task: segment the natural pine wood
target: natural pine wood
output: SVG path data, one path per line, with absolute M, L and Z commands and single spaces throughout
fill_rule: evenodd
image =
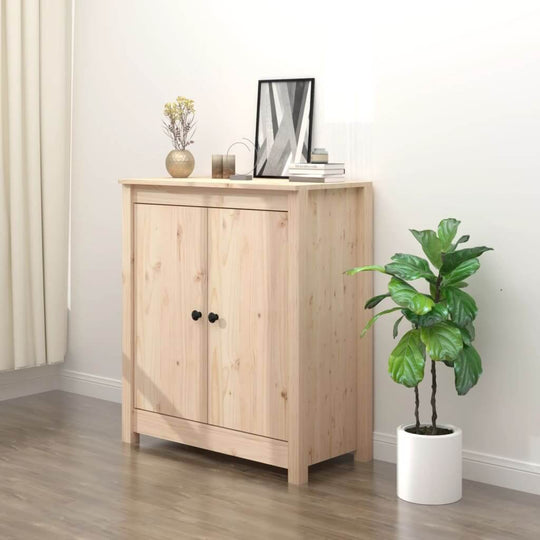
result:
M 208 326 L 209 358 L 209 423 L 216 425 L 283 440 L 287 440 L 288 396 L 288 377 L 286 344 L 287 330 L 287 213 L 214 208 L 208 210 L 209 234 L 209 290 L 208 311 L 219 313 L 220 320 Z
M 307 359 L 303 369 L 308 381 L 305 391 L 306 408 L 313 418 L 307 425 L 308 461 L 310 465 L 355 450 L 357 445 L 356 432 L 356 419 L 357 405 L 371 408 L 371 403 L 357 397 L 356 383 L 357 363 L 363 360 L 357 355 L 357 320 L 360 304 L 354 279 L 345 275 L 343 271 L 354 266 L 362 259 L 358 252 L 357 221 L 361 216 L 356 189 L 351 189 L 309 192 L 307 206 L 306 246 L 304 253 L 306 269 L 303 276 L 306 299 L 299 306 L 307 325 L 301 330 L 306 334 L 301 347 Z M 371 434 L 367 434 L 366 443 L 371 444 Z
M 199 189 L 187 191 L 161 186 L 155 187 L 139 186 L 134 189 L 133 199 L 135 203 L 158 204 L 171 204 L 187 206 L 217 207 L 241 209 L 287 211 L 287 192 L 283 191 L 271 192 L 246 189 L 233 191 L 229 189 L 217 188 L 210 190 Z
M 188 407 L 188 390 L 201 397 L 209 386 L 208 422 L 223 433 L 217 440 L 225 441 L 229 429 L 287 441 L 289 483 L 300 484 L 308 482 L 308 466 L 341 454 L 355 451 L 358 459 L 369 459 L 372 451 L 372 392 L 371 343 L 357 341 L 362 317 L 361 305 L 370 289 L 369 281 L 345 277 L 342 273 L 352 266 L 366 263 L 371 256 L 371 200 L 370 183 L 349 181 L 337 184 L 290 183 L 286 180 L 257 180 L 246 182 L 189 178 L 184 180 L 172 179 L 125 180 L 121 182 L 131 190 L 131 204 L 136 207 L 163 208 L 182 208 L 186 211 L 206 212 L 211 231 L 192 235 L 193 251 L 208 249 L 207 271 L 210 276 L 208 310 L 220 314 L 220 320 L 212 326 L 205 318 L 210 346 L 208 353 L 199 353 L 210 365 L 207 378 L 201 377 L 178 396 L 182 383 L 156 363 L 155 348 L 149 347 L 140 358 L 148 384 L 142 388 L 138 403 L 152 411 L 163 411 L 172 404 L 167 414 L 186 417 L 177 401 Z M 140 328 L 147 332 L 152 328 L 159 339 L 146 340 L 159 348 L 168 321 L 179 322 L 179 316 L 164 315 L 156 307 L 151 315 L 142 307 Z M 184 291 L 182 284 L 166 284 L 177 275 L 183 280 L 189 272 L 172 272 L 160 287 L 165 290 Z M 165 438 L 172 436 L 163 423 L 154 423 Z M 168 345 L 175 334 L 171 329 L 164 348 L 176 351 Z M 190 333 L 180 329 L 184 341 L 191 339 Z M 163 235 L 157 234 L 157 245 L 161 245 Z M 128 302 L 125 313 L 131 313 Z M 189 258 L 187 251 L 181 258 Z
M 122 441 L 131 444 L 138 444 L 139 436 L 135 431 L 133 425 L 133 412 L 134 408 L 133 389 L 134 367 L 133 326 L 133 266 L 134 262 L 133 247 L 133 210 L 132 189 L 127 186 L 122 186 L 122 232 L 123 236 L 122 251 L 122 286 L 123 302 L 122 325 Z
M 0 538 L 12 540 L 105 540 L 122 539 L 145 540 L 197 539 L 218 540 L 251 540 L 255 539 L 308 540 L 530 540 L 540 538 L 540 497 L 465 480 L 462 501 L 443 506 L 421 506 L 400 501 L 395 494 L 395 465 L 380 462 L 358 463 L 347 455 L 310 467 L 310 484 L 299 488 L 287 486 L 283 469 L 143 436 L 139 448 L 133 448 L 118 442 L 122 412 L 117 404 L 57 391 L 0 402 L 0 475 L 2 482 L 0 493 Z
M 371 183 L 346 180 L 344 182 L 332 183 L 319 183 L 291 182 L 287 179 L 272 178 L 264 179 L 256 178 L 250 181 L 246 181 L 225 179 L 216 179 L 205 177 L 191 177 L 183 179 L 173 178 L 168 177 L 166 178 L 133 178 L 120 180 L 119 183 L 124 185 L 139 186 L 165 187 L 170 188 L 184 188 L 190 192 L 194 192 L 192 188 L 207 190 L 216 188 L 230 190 L 260 190 L 269 192 L 290 191 L 301 191 L 324 190 L 341 189 L 349 187 L 353 187 L 362 188 Z
M 207 309 L 207 212 L 206 208 L 136 204 L 134 221 L 135 241 L 135 407 L 138 408 L 202 422 L 207 422 L 207 326 L 205 316 Z M 191 315 L 193 310 L 199 310 L 204 316 L 195 322 Z
M 306 397 L 306 391 L 310 383 L 308 379 L 308 362 L 307 351 L 309 335 L 308 320 L 304 309 L 309 303 L 307 292 L 307 282 L 309 269 L 307 265 L 307 236 L 308 232 L 307 211 L 307 191 L 301 191 L 289 195 L 289 243 L 288 276 L 289 285 L 288 304 L 289 332 L 288 336 L 289 370 L 289 453 L 288 482 L 297 486 L 308 482 L 309 451 L 306 433 L 314 418 L 308 408 Z
M 371 215 L 363 222 L 364 202 L 356 188 L 338 190 L 316 190 L 291 194 L 289 211 L 291 252 L 289 262 L 290 290 L 289 294 L 290 328 L 289 370 L 291 374 L 289 454 L 289 482 L 299 484 L 306 483 L 308 466 L 358 449 L 358 456 L 372 451 L 372 430 L 366 419 L 372 416 L 372 394 L 365 389 L 371 386 L 371 358 L 369 349 L 359 347 L 358 335 L 359 303 L 367 289 L 360 289 L 353 279 L 344 275 L 343 271 L 357 265 L 359 260 L 363 260 L 365 246 L 370 246 L 371 228 L 364 227 L 364 223 L 369 223 Z M 361 381 L 364 389 L 357 393 L 357 383 L 366 372 L 368 382 Z
M 135 427 L 139 433 L 163 438 L 180 443 L 247 459 L 256 460 L 260 462 L 280 467 L 287 468 L 288 458 L 287 442 L 231 429 L 224 429 L 211 425 L 140 410 L 135 412 Z
M 373 332 L 368 332 L 364 337 L 360 337 L 361 331 L 373 315 L 373 310 L 362 309 L 365 301 L 373 296 L 373 277 L 371 272 L 365 272 L 354 275 L 358 302 L 357 329 L 356 333 L 357 347 L 357 375 L 356 379 L 357 395 L 357 439 L 355 457 L 356 461 L 370 461 L 373 457 L 373 445 L 371 440 L 373 431 Z M 362 189 L 357 191 L 358 204 L 357 225 L 357 262 L 353 266 L 373 264 L 373 190 L 371 185 L 367 185 Z

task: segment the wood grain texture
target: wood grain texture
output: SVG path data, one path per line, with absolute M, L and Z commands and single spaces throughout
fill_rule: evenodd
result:
M 139 203 L 211 207 L 287 211 L 287 193 L 282 191 L 273 191 L 251 190 L 247 189 L 231 191 L 230 189 L 185 188 L 136 186 L 134 190 L 134 202 Z
M 373 310 L 364 310 L 363 306 L 367 300 L 373 296 L 373 276 L 371 272 L 363 272 L 351 277 L 356 281 L 357 304 L 356 309 L 358 313 L 356 334 L 357 344 L 357 438 L 355 459 L 359 461 L 370 461 L 373 457 L 373 443 L 372 439 L 373 429 L 373 332 L 368 332 L 364 337 L 360 337 L 361 331 L 373 315 Z M 358 191 L 357 242 L 358 240 L 357 260 L 353 266 L 373 264 L 373 190 L 371 185 L 368 185 Z
M 310 192 L 308 196 L 307 215 L 306 261 L 305 268 L 318 270 L 305 272 L 306 305 L 299 304 L 307 322 L 305 331 L 310 338 L 304 340 L 303 348 L 308 359 L 305 366 L 307 408 L 315 420 L 308 423 L 307 430 L 309 464 L 315 463 L 356 450 L 356 434 L 357 403 L 356 394 L 357 361 L 357 319 L 359 309 L 356 284 L 344 271 L 362 262 L 358 252 L 357 222 L 360 217 L 357 189 L 351 188 L 342 190 Z
M 287 440 L 288 396 L 288 380 L 286 343 L 287 329 L 287 244 L 288 240 L 287 213 L 260 211 L 219 209 L 208 209 L 209 236 L 209 277 L 208 310 L 219 314 L 220 319 L 209 327 L 209 423 L 277 439 Z
M 282 540 L 530 540 L 540 538 L 540 497 L 465 480 L 462 501 L 446 506 L 424 506 L 407 503 L 396 498 L 395 465 L 380 462 L 357 463 L 348 455 L 310 467 L 310 485 L 299 488 L 287 486 L 285 470 L 144 436 L 138 448 L 120 444 L 118 438 L 121 422 L 120 406 L 114 403 L 57 391 L 0 402 L 0 538 L 8 540 L 111 540 L 115 539 L 148 540 L 190 539 L 229 540 L 277 539 Z
M 289 455 L 288 482 L 297 485 L 308 483 L 308 468 L 309 464 L 308 441 L 309 426 L 315 422 L 315 417 L 309 409 L 307 399 L 310 384 L 308 368 L 309 362 L 308 351 L 309 331 L 304 310 L 309 304 L 307 288 L 309 268 L 307 263 L 308 213 L 308 200 L 306 190 L 289 195 L 289 233 L 288 278 L 289 285 L 288 300 L 288 334 L 287 338 L 289 379 Z
M 135 239 L 135 357 L 136 361 L 135 380 L 135 407 L 147 410 L 199 421 L 207 421 L 207 323 L 206 319 L 207 249 L 207 210 L 203 208 L 136 204 L 134 221 Z M 200 311 L 204 316 L 195 322 L 191 315 L 193 310 Z
M 132 444 L 138 443 L 139 439 L 133 428 L 133 384 L 134 362 L 133 329 L 133 266 L 134 262 L 133 245 L 133 214 L 132 189 L 128 186 L 122 186 L 122 193 L 122 440 L 127 443 Z
M 287 443 L 283 441 L 197 422 L 141 410 L 137 410 L 135 414 L 135 423 L 136 429 L 139 433 L 163 438 L 183 444 L 256 461 L 280 467 L 286 468 L 288 458 Z
M 360 182 L 348 180 L 338 183 L 317 183 L 291 182 L 287 179 L 260 179 L 256 178 L 250 181 L 238 181 L 227 179 L 215 179 L 204 177 L 190 177 L 185 179 L 163 178 L 135 178 L 118 180 L 120 184 L 136 186 L 175 187 L 213 189 L 217 188 L 231 190 L 297 191 L 326 190 L 342 189 L 346 187 L 362 187 L 369 184 L 368 182 Z
M 131 188 L 129 203 L 137 209 L 135 266 L 136 284 L 135 307 L 127 303 L 126 313 L 135 312 L 137 373 L 133 376 L 127 363 L 125 379 L 135 378 L 137 390 L 135 407 L 168 415 L 152 422 L 153 436 L 171 437 L 168 417 L 173 416 L 287 442 L 288 479 L 293 484 L 307 483 L 309 466 L 342 454 L 354 452 L 357 460 L 370 460 L 372 455 L 372 338 L 359 339 L 359 333 L 369 313 L 362 310 L 362 304 L 372 291 L 371 276 L 345 277 L 344 270 L 372 261 L 372 191 L 369 183 L 351 181 L 338 184 L 294 184 L 281 180 L 257 180 L 248 183 L 199 179 L 144 179 L 122 181 Z M 125 403 L 126 440 L 137 440 L 129 400 Z M 204 316 L 195 327 L 189 316 L 194 308 L 203 312 Z M 211 311 L 221 316 L 215 324 L 208 323 L 207 313 Z M 188 244 L 177 241 L 187 230 Z M 133 242 L 132 232 L 126 235 L 126 246 Z

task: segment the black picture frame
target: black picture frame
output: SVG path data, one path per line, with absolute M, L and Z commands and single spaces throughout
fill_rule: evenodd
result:
M 257 107 L 254 161 L 254 177 L 263 178 L 289 178 L 281 164 L 283 160 L 283 153 L 280 160 L 273 163 L 266 162 L 261 166 L 258 162 L 264 142 L 260 140 L 259 133 L 259 128 L 261 120 L 261 97 L 263 85 L 270 85 L 282 83 L 286 85 L 292 83 L 310 83 L 304 95 L 297 95 L 295 90 L 294 97 L 295 105 L 302 106 L 301 110 L 296 109 L 291 113 L 295 134 L 297 141 L 296 153 L 297 153 L 299 140 L 298 135 L 302 135 L 302 142 L 305 138 L 305 134 L 301 134 L 298 130 L 300 126 L 293 123 L 304 118 L 305 108 L 309 106 L 308 116 L 307 137 L 307 143 L 305 149 L 302 150 L 302 156 L 306 162 L 310 161 L 312 142 L 313 114 L 314 102 L 315 78 L 295 78 L 291 79 L 266 79 L 258 81 Z M 277 133 L 281 127 L 276 125 L 275 111 L 271 110 L 273 126 Z M 305 103 L 297 104 L 296 99 L 305 99 Z M 293 154 L 293 148 L 288 155 Z M 277 169 L 280 174 L 274 174 Z M 268 150 L 264 152 L 268 156 Z

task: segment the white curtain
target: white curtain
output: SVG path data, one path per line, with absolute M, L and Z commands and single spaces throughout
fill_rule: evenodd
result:
M 71 93 L 71 0 L 1 0 L 0 19 L 0 370 L 13 369 L 62 362 L 65 357 L 67 330 L 68 231 L 69 209 L 69 165 Z

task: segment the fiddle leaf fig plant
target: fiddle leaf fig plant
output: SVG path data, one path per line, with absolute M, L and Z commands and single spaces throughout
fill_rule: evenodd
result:
M 397 253 L 391 257 L 391 262 L 383 266 L 373 265 L 353 268 L 345 272 L 349 275 L 367 271 L 376 271 L 390 276 L 387 292 L 366 300 L 365 309 L 372 309 L 388 298 L 395 306 L 377 313 L 367 324 L 361 333 L 362 337 L 380 317 L 400 311 L 401 315 L 395 322 L 393 328 L 394 339 L 399 335 L 400 325 L 404 319 L 410 323 L 411 328 L 404 333 L 389 357 L 388 370 L 393 381 L 415 390 L 415 432 L 430 435 L 440 435 L 448 432 L 436 425 L 437 415 L 436 402 L 437 380 L 436 364 L 441 363 L 454 371 L 455 387 L 458 395 L 464 395 L 477 383 L 482 372 L 481 358 L 473 345 L 475 337 L 474 323 L 478 310 L 475 299 L 463 290 L 469 284 L 465 281 L 480 269 L 479 256 L 493 248 L 484 246 L 460 249 L 460 245 L 469 241 L 469 235 L 464 235 L 455 240 L 460 223 L 457 219 L 447 218 L 440 222 L 437 230 L 411 230 L 428 260 L 413 254 Z M 421 426 L 419 416 L 419 396 L 418 385 L 423 380 L 427 356 L 431 361 L 431 397 L 432 417 L 430 426 Z M 426 291 L 422 291 L 418 285 L 409 283 L 423 280 Z

